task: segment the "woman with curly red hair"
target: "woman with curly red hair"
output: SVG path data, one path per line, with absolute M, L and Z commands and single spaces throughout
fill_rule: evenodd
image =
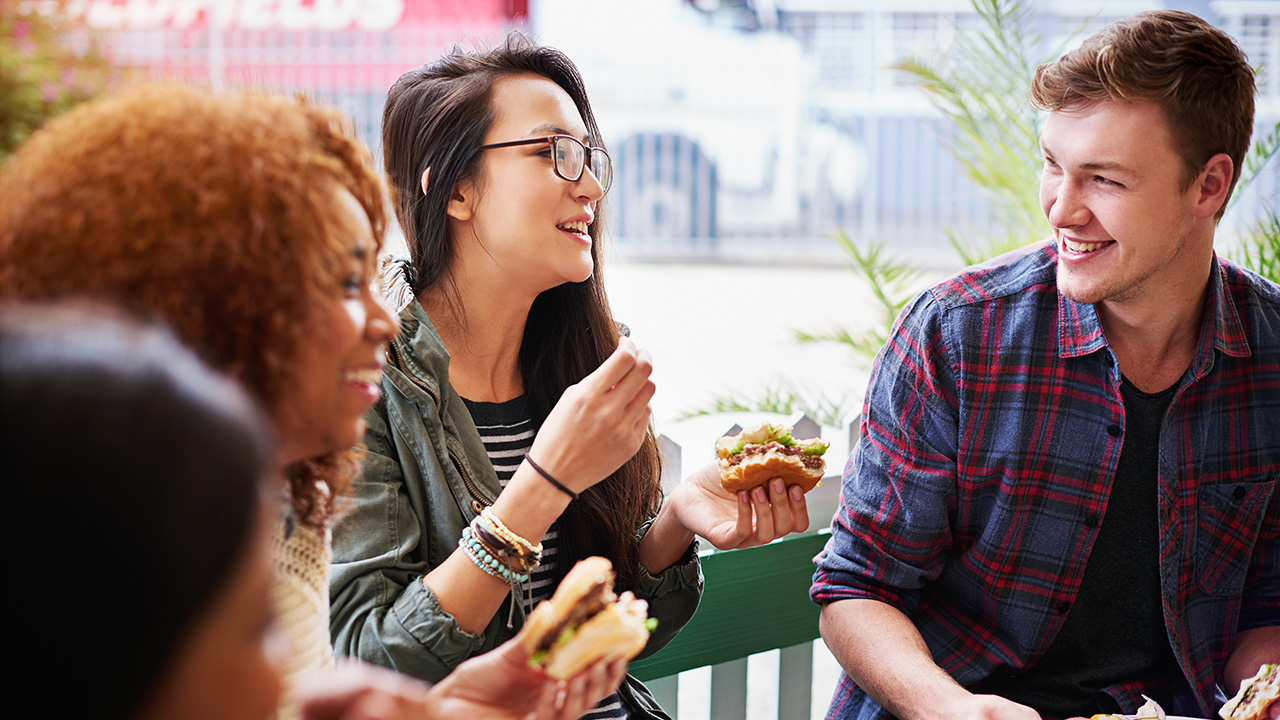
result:
M 385 222 L 381 186 L 368 152 L 351 136 L 337 111 L 282 98 L 250 94 L 222 95 L 176 86 L 144 87 L 76 109 L 32 137 L 0 172 L 0 300 L 44 301 L 77 298 L 110 303 L 149 321 L 163 322 L 207 363 L 241 381 L 266 410 L 276 440 L 275 469 L 289 509 L 272 534 L 276 564 L 273 592 L 277 620 L 294 646 L 286 681 L 331 664 L 328 624 L 329 519 L 356 470 L 352 449 L 364 435 L 363 415 L 378 399 L 384 347 L 399 327 L 371 287 Z M 621 670 L 598 668 L 571 690 L 570 706 L 621 677 Z M 537 698 L 542 678 L 522 677 L 523 663 L 512 662 L 510 675 L 526 684 L 504 701 L 508 707 Z

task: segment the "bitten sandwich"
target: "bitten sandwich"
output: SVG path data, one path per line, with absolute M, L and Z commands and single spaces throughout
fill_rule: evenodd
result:
M 1255 676 L 1243 682 L 1238 693 L 1218 711 L 1223 720 L 1262 720 L 1267 717 L 1268 708 L 1272 703 L 1280 702 L 1280 664 L 1264 664 Z
M 523 642 L 530 655 L 530 664 L 542 667 L 547 674 L 558 679 L 566 679 L 598 661 L 611 662 L 619 658 L 632 659 L 643 649 L 656 622 L 647 618 L 647 603 L 627 591 L 618 596 L 613 592 L 614 573 L 610 561 L 602 557 L 592 556 L 579 561 L 562 580 L 552 597 L 539 604 L 527 618 L 522 634 Z
M 721 472 L 721 485 L 727 492 L 734 493 L 752 489 L 780 476 L 787 486 L 799 485 L 806 494 L 819 483 L 826 471 L 823 455 L 831 444 L 819 439 L 797 440 L 792 437 L 792 429 L 784 426 L 766 423 L 749 428 L 736 435 L 719 438 L 716 443 L 716 452 Z

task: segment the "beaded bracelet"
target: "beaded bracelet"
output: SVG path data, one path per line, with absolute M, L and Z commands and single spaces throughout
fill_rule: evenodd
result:
M 467 540 L 469 546 L 488 564 L 496 570 L 505 581 L 516 583 L 524 583 L 528 581 L 530 576 L 525 572 L 514 571 L 508 567 L 498 558 L 494 556 L 473 536 L 469 536 L 468 530 L 464 528 L 463 538 Z
M 509 583 L 523 583 L 528 581 L 529 575 L 512 571 L 494 557 L 472 536 L 468 528 L 464 528 L 462 537 L 459 541 L 459 545 L 479 568 L 492 576 L 497 577 Z
M 480 542 L 490 553 L 516 572 L 528 572 L 539 564 L 541 560 L 541 554 L 527 554 L 516 547 L 504 542 L 489 531 L 484 522 L 473 521 L 469 527 L 472 538 Z
M 489 529 L 503 541 L 519 548 L 526 554 L 540 554 L 544 549 L 540 542 L 535 544 L 513 532 L 493 513 L 490 507 L 484 507 L 480 517 L 489 525 Z
M 538 553 L 526 553 L 518 547 L 504 542 L 488 530 L 485 524 L 477 518 L 468 526 L 473 539 L 479 541 L 481 545 L 513 571 L 518 572 L 528 573 L 541 562 L 542 555 Z
M 458 546 L 478 568 L 487 574 L 494 577 L 501 578 L 497 571 L 491 568 L 470 546 L 464 539 L 460 538 Z

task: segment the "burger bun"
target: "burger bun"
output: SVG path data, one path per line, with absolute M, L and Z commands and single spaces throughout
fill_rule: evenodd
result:
M 645 646 L 650 634 L 645 624 L 647 617 L 647 603 L 627 591 L 622 594 L 617 601 L 581 625 L 569 640 L 553 648 L 545 660 L 544 671 L 553 678 L 567 679 L 596 662 L 612 662 L 620 658 L 629 660 L 639 654 Z
M 1280 664 L 1264 664 L 1255 676 L 1243 682 L 1237 694 L 1220 709 L 1219 714 L 1225 720 L 1265 720 L 1268 716 L 1268 711 L 1272 703 L 1280 702 Z
M 640 653 L 647 643 L 650 632 L 647 615 L 647 603 L 627 591 L 618 596 L 613 591 L 614 573 L 610 561 L 603 557 L 593 556 L 579 561 L 560 582 L 552 597 L 538 604 L 527 618 L 520 634 L 523 646 L 530 655 L 530 664 L 541 667 L 550 677 L 568 679 L 587 667 L 599 661 L 611 662 L 620 658 L 631 659 Z
M 821 481 L 826 468 L 813 469 L 806 467 L 798 457 L 771 450 L 762 453 L 754 454 L 735 464 L 731 464 L 725 459 L 720 459 L 721 473 L 721 485 L 726 491 L 734 494 L 766 484 L 774 478 L 781 478 L 786 486 L 798 485 L 806 494 Z

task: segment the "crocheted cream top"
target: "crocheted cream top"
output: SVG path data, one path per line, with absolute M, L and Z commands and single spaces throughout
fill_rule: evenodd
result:
M 333 658 L 329 630 L 329 566 L 331 558 L 330 531 L 326 528 L 317 529 L 297 522 L 290 537 L 285 539 L 285 525 L 282 521 L 273 534 L 272 545 L 276 574 L 272 589 L 277 624 L 292 646 L 293 652 L 289 662 L 282 668 L 285 690 L 277 716 L 283 720 L 301 717 L 295 690 L 300 681 L 319 669 L 333 666 Z

